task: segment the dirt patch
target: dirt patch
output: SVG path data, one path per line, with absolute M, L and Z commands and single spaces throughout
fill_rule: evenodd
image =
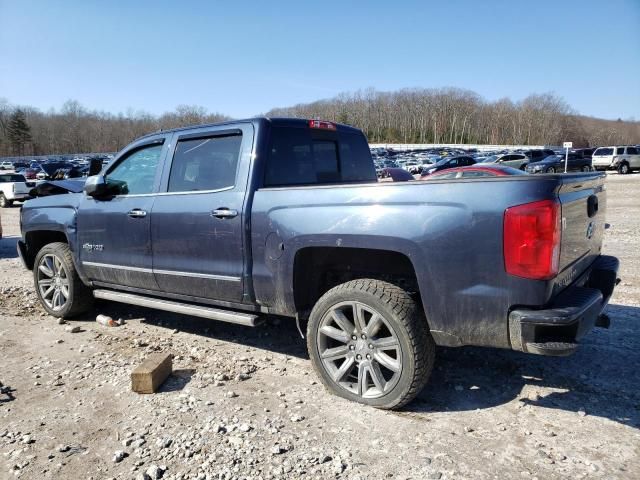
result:
M 577 354 L 567 358 L 547 358 L 500 350 L 475 348 L 439 349 L 433 377 L 417 399 L 400 412 L 384 412 L 351 403 L 328 394 L 317 382 L 294 322 L 272 319 L 254 329 L 115 304 L 98 303 L 95 312 L 71 323 L 81 327 L 80 333 L 71 333 L 41 310 L 33 292 L 31 273 L 23 269 L 14 251 L 18 233 L 18 208 L 1 210 L 5 237 L 0 242 L 0 350 L 3 366 L 0 381 L 11 395 L 0 394 L 0 478 L 163 478 L 168 479 L 297 478 L 434 478 L 638 478 L 640 474 L 640 193 L 640 175 L 613 175 L 608 176 L 608 223 L 604 252 L 621 258 L 621 282 L 607 310 L 613 322 L 610 330 L 597 329 L 587 336 Z M 138 395 L 130 392 L 129 373 L 149 352 L 173 351 L 175 372 L 156 395 Z M 126 320 L 125 326 L 109 328 L 94 323 L 97 312 Z

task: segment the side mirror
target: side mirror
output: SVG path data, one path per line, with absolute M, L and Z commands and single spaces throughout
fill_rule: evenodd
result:
M 104 176 L 99 175 L 95 175 L 87 178 L 83 190 L 86 195 L 95 198 L 106 196 L 108 192 L 108 187 L 106 182 Z
M 102 161 L 101 159 L 93 158 L 92 160 L 91 158 L 89 165 L 88 176 L 93 176 L 97 175 L 101 172 L 102 168 Z

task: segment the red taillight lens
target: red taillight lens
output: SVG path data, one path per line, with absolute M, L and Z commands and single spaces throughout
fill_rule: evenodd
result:
M 336 125 L 332 123 L 327 121 L 315 120 L 309 120 L 309 127 L 311 128 L 329 130 L 336 130 Z
M 545 200 L 508 208 L 504 215 L 504 253 L 505 269 L 508 274 L 526 278 L 545 280 L 555 277 L 558 272 L 559 264 L 561 233 L 561 208 L 558 202 L 550 200 Z

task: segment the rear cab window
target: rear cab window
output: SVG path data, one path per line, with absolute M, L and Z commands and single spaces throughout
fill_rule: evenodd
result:
M 339 130 L 325 130 L 306 127 L 279 126 L 274 125 L 271 130 L 271 138 L 268 151 L 269 155 L 266 166 L 264 180 L 264 187 L 300 186 L 322 184 L 361 183 L 377 183 L 377 176 L 366 139 L 362 133 Z
M 25 182 L 26 180 L 24 176 L 17 174 L 4 174 L 0 175 L 0 183 L 9 182 Z

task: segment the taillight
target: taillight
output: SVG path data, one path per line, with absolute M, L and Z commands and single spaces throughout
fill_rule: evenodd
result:
M 553 278 L 557 275 L 559 267 L 560 246 L 561 238 L 561 207 L 557 201 L 544 200 L 505 209 L 504 220 L 504 253 L 505 269 L 508 274 L 526 278 L 544 280 Z
M 311 128 L 329 130 L 336 130 L 336 125 L 332 123 L 327 121 L 315 120 L 309 120 L 309 127 Z

